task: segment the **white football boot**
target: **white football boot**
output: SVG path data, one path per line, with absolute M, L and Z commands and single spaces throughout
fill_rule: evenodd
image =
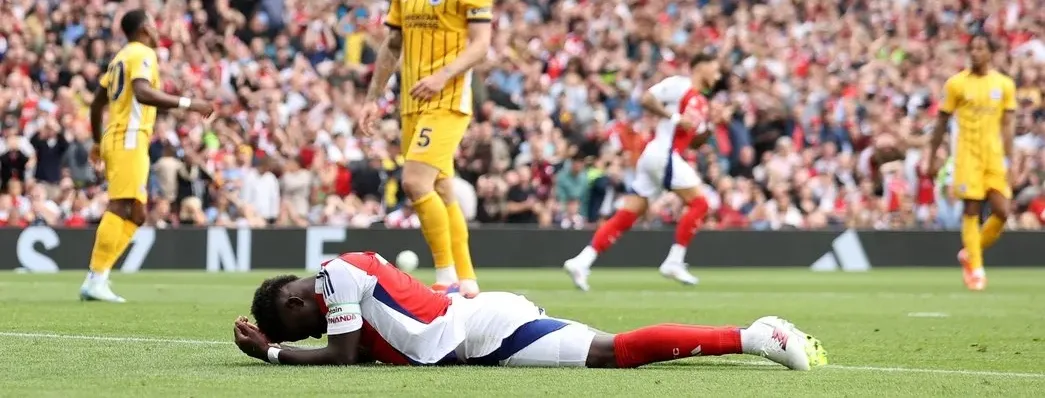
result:
M 81 287 L 80 296 L 81 300 L 86 301 L 99 301 L 115 303 L 123 303 L 127 301 L 113 292 L 110 287 L 110 282 L 107 277 L 107 273 L 103 274 L 96 274 L 89 272 L 86 279 Z
M 794 370 L 805 371 L 815 367 L 825 366 L 828 362 L 826 351 L 818 339 L 803 332 L 787 321 L 775 316 L 766 316 L 755 321 L 747 328 L 742 330 L 741 339 L 744 353 L 761 356 Z
M 678 262 L 665 261 L 659 268 L 659 271 L 664 277 L 672 279 L 686 285 L 695 285 L 699 283 L 699 279 L 688 271 L 688 265 L 684 263 Z
M 583 251 L 582 253 L 575 257 L 565 261 L 563 267 L 565 271 L 569 274 L 574 284 L 579 290 L 587 292 L 590 288 L 588 281 L 588 276 L 590 275 L 593 259 L 589 259 Z

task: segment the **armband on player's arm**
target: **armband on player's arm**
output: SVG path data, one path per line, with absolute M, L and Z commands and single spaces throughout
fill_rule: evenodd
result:
M 268 362 L 274 364 L 280 364 L 279 359 L 279 354 L 281 351 L 281 349 L 276 347 L 270 347 L 267 352 Z

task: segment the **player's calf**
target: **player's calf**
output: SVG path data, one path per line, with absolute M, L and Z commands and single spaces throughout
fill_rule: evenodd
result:
M 435 183 L 440 171 L 433 166 L 419 161 L 407 160 L 402 170 L 403 188 L 411 202 L 421 222 L 421 231 L 431 251 L 436 271 L 436 283 L 446 285 L 457 282 L 458 278 L 454 266 L 454 262 L 449 214 L 446 205 L 440 196 L 435 190 Z
M 708 203 L 700 193 L 697 187 L 676 191 L 687 203 L 687 210 L 677 224 L 675 234 L 675 242 L 671 247 L 667 256 L 660 267 L 660 272 L 665 276 L 676 280 L 684 284 L 695 285 L 699 280 L 688 271 L 688 266 L 685 261 L 688 246 L 702 223 L 708 211 Z
M 806 370 L 827 364 L 826 352 L 818 340 L 797 329 L 791 324 L 777 317 L 762 317 L 747 328 L 664 324 L 651 326 L 616 335 L 598 336 L 592 341 L 586 366 L 594 368 L 632 368 L 655 363 L 696 356 L 716 356 L 732 354 L 744 354 L 761 356 L 794 370 Z

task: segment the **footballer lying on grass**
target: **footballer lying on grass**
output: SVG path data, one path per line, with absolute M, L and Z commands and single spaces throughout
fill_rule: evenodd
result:
M 243 316 L 235 321 L 235 342 L 246 355 L 276 364 L 311 365 L 346 365 L 375 362 L 399 365 L 482 365 L 554 367 L 630 368 L 668 360 L 704 355 L 747 354 L 762 356 L 794 370 L 807 370 L 827 363 L 826 352 L 818 340 L 778 317 L 762 317 L 746 328 L 661 324 L 615 335 L 603 333 L 578 323 L 546 316 L 543 310 L 519 294 L 486 291 L 469 300 L 458 294 L 440 294 L 399 270 L 377 254 L 369 253 L 347 253 L 326 263 L 315 277 L 280 276 L 264 281 L 255 293 L 251 310 L 258 324 L 254 326 Z M 274 343 L 321 337 L 324 333 L 328 335 L 327 347 L 309 349 L 278 346 Z

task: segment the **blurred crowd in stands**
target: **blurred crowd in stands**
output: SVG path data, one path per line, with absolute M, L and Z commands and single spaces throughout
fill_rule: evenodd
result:
M 713 97 L 714 133 L 708 145 L 685 156 L 702 174 L 712 209 L 705 228 L 804 229 L 853 227 L 883 229 L 955 229 L 960 223 L 960 203 L 925 171 L 929 155 L 925 148 L 943 81 L 965 65 L 965 41 L 979 30 L 994 35 L 999 45 L 995 66 L 1018 81 L 1018 113 L 1014 229 L 1037 229 L 1045 219 L 1045 103 L 1045 8 L 1040 0 L 807 0 L 803 1 L 541 0 L 496 0 L 493 45 L 474 82 L 477 115 L 457 155 L 457 193 L 474 223 L 538 224 L 551 228 L 585 228 L 606 219 L 628 187 L 631 167 L 655 123 L 637 104 L 643 90 L 667 76 L 686 73 L 686 60 L 700 50 L 720 56 L 726 72 Z M 104 183 L 88 158 L 92 145 L 87 108 L 109 59 L 126 43 L 117 23 L 125 9 L 145 6 L 156 19 L 163 38 L 158 52 L 164 91 L 208 98 L 219 105 L 211 121 L 175 110 L 160 113 L 151 145 L 150 224 L 159 227 L 211 225 L 225 226 L 282 227 L 322 224 L 364 227 L 414 228 L 418 223 L 396 182 L 403 160 L 396 116 L 398 87 L 392 83 L 382 105 L 388 114 L 375 138 L 357 138 L 355 121 L 378 49 L 388 31 L 382 24 L 388 1 L 203 0 L 7 0 L 0 2 L 0 208 L 0 226 L 61 225 L 80 228 L 96 221 L 105 207 Z M 672 224 L 681 211 L 678 199 L 666 194 L 639 228 Z M 867 159 L 877 147 L 906 151 L 906 159 L 872 170 Z

